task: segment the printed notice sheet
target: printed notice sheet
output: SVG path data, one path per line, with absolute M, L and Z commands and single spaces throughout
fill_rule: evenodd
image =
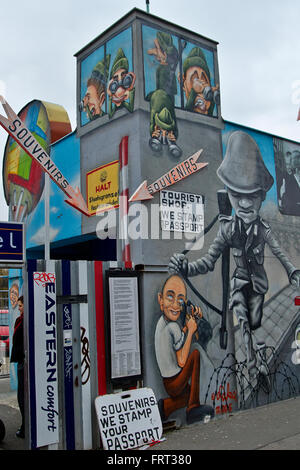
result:
M 110 310 L 111 332 L 111 379 L 116 378 L 140 375 L 141 371 L 140 343 L 139 332 L 138 297 L 138 282 L 136 277 L 125 277 L 109 277 L 109 284 Z

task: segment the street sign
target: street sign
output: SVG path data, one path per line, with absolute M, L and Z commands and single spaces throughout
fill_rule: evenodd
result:
M 24 228 L 24 223 L 6 222 L 0 222 L 0 263 L 4 262 L 7 263 L 18 263 L 22 264 L 25 260 L 25 251 Z

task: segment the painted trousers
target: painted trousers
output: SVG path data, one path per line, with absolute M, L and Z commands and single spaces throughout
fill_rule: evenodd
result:
M 169 378 L 164 378 L 163 381 L 166 391 L 170 397 L 165 399 L 164 400 L 164 412 L 166 419 L 174 411 L 181 408 L 187 407 L 187 413 L 193 408 L 200 406 L 199 397 L 200 362 L 200 354 L 198 350 L 194 350 L 189 356 L 185 365 L 182 369 L 180 373 L 173 377 Z

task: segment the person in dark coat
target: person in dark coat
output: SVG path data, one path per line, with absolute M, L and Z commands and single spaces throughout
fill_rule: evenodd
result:
M 25 429 L 24 396 L 24 361 L 25 357 L 24 348 L 24 334 L 23 329 L 24 307 L 24 301 L 23 296 L 18 298 L 18 307 L 20 315 L 15 321 L 13 337 L 12 343 L 11 362 L 17 363 L 17 370 L 18 384 L 17 397 L 20 410 L 22 418 L 22 422 L 21 426 L 16 433 L 16 437 L 25 438 Z

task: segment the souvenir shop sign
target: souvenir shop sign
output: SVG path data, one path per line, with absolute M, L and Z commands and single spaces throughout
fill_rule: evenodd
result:
M 161 225 L 161 229 L 167 231 L 197 234 L 203 233 L 204 225 L 204 197 L 201 195 L 163 190 L 160 193 L 160 205 Z
M 125 392 L 96 397 L 95 404 L 99 428 L 103 444 L 104 450 L 126 450 L 140 447 L 149 444 L 153 444 L 159 441 L 162 435 L 162 424 L 158 408 L 156 399 L 153 392 L 150 388 L 142 388 Z

